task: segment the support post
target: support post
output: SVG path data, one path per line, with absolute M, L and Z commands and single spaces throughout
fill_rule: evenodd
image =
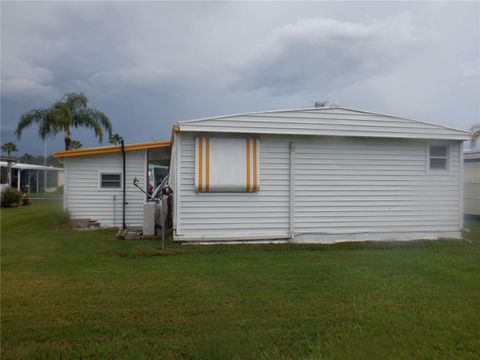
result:
M 20 191 L 21 191 L 21 169 L 17 169 L 17 190 Z
M 46 196 L 47 180 L 47 173 L 46 169 L 47 153 L 46 142 L 46 138 L 44 141 L 44 165 L 45 169 L 43 170 L 44 174 L 44 187 L 43 191 Z

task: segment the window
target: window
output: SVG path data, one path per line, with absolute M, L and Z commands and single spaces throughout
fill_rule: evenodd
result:
M 103 189 L 120 189 L 121 187 L 121 174 L 119 173 L 101 173 L 100 176 L 100 188 Z
M 57 187 L 58 185 L 58 175 L 57 171 L 47 171 L 47 187 Z
M 442 145 L 443 146 L 437 145 L 433 145 L 429 147 L 429 170 L 447 170 L 448 166 L 448 146 Z
M 259 163 L 259 139 L 249 138 L 238 138 L 196 137 L 195 142 L 195 191 L 200 192 L 258 192 L 260 184 Z

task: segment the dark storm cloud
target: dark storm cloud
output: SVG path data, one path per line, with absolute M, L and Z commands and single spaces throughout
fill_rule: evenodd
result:
M 230 113 L 308 106 L 315 100 L 339 100 L 342 105 L 436 121 L 463 128 L 478 120 L 479 76 L 480 56 L 478 3 L 437 3 L 415 4 L 359 3 L 118 3 L 100 2 L 48 3 L 2 2 L 2 71 L 1 92 L 2 141 L 18 141 L 11 135 L 20 114 L 34 107 L 47 106 L 67 92 L 82 91 L 88 95 L 93 106 L 103 110 L 113 119 L 115 129 L 130 142 L 169 138 L 172 122 L 184 119 Z M 29 130 L 19 143 L 20 153 L 42 151 L 34 130 Z M 89 131 L 75 131 L 74 136 L 87 146 L 97 145 Z M 50 150 L 62 148 L 62 135 L 48 142 Z

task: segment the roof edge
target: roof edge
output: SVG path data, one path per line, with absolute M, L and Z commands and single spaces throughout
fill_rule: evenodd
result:
M 192 132 L 209 133 L 224 134 L 228 133 L 245 134 L 279 135 L 317 136 L 340 137 L 378 138 L 414 139 L 425 140 L 441 140 L 464 141 L 468 140 L 469 136 L 463 133 L 447 135 L 423 136 L 419 135 L 417 136 L 393 134 L 384 134 L 380 135 L 372 134 L 359 134 L 355 132 L 340 134 L 334 131 L 327 131 L 315 134 L 298 131 L 293 132 L 291 131 L 263 131 L 258 129 L 250 130 L 242 130 L 236 131 L 213 129 L 203 129 L 192 124 L 187 128 L 182 130 L 182 132 Z
M 262 114 L 271 114 L 281 112 L 310 111 L 327 110 L 344 110 L 367 114 L 384 116 L 387 117 L 400 119 L 408 121 L 420 123 L 462 133 L 465 134 L 470 134 L 470 132 L 466 130 L 463 130 L 435 123 L 419 120 L 398 116 L 381 113 L 362 110 L 345 107 L 328 106 L 326 107 L 309 107 L 303 108 L 285 109 L 265 111 L 259 111 L 243 113 L 209 117 L 188 120 L 184 120 L 177 122 L 181 129 L 181 125 L 190 125 L 188 124 L 209 120 L 214 120 L 225 119 L 233 117 L 249 115 Z
M 120 145 L 114 145 L 112 146 L 108 146 L 87 148 L 72 150 L 58 151 L 54 153 L 54 157 L 58 158 L 71 157 L 92 155 L 99 154 L 119 152 L 123 149 Z M 146 142 L 142 143 L 128 144 L 124 145 L 124 151 L 131 151 L 147 149 L 156 148 L 164 148 L 171 147 L 171 140 L 166 140 L 164 141 Z

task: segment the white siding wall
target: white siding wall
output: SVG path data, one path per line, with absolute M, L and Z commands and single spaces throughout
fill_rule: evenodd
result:
M 449 169 L 433 171 L 427 170 L 428 162 L 426 158 L 428 141 L 342 138 L 334 138 L 296 143 L 295 172 L 295 233 L 305 233 L 338 234 L 392 232 L 398 233 L 411 232 L 454 232 L 460 229 L 460 151 L 459 143 L 449 142 L 437 144 L 450 144 Z
M 285 111 L 280 111 L 252 113 L 186 121 L 180 121 L 180 127 L 181 131 L 232 133 L 236 132 L 262 134 L 313 135 L 378 137 L 383 138 L 451 139 L 464 140 L 468 139 L 468 132 L 446 128 L 442 126 L 386 115 L 341 108 L 310 108 Z
M 443 232 L 458 232 L 461 227 L 461 210 L 460 143 L 452 141 L 443 142 L 422 140 L 349 138 L 341 137 L 291 137 L 267 135 L 261 137 L 260 154 L 261 190 L 257 193 L 195 193 L 194 188 L 194 133 L 181 133 L 181 176 L 178 180 L 180 195 L 175 201 L 179 208 L 176 214 L 177 233 L 176 240 L 196 240 L 202 237 L 214 239 L 271 235 L 285 236 L 289 234 L 290 159 L 289 142 L 295 142 L 294 200 L 294 230 L 297 235 L 304 233 L 334 234 L 411 232 L 441 236 Z M 432 143 L 450 144 L 449 170 L 445 172 L 427 170 L 427 145 Z
M 464 164 L 464 212 L 467 214 L 480 215 L 480 160 L 478 161 L 466 161 Z
M 98 220 L 102 226 L 109 227 L 113 226 L 122 227 L 122 189 L 111 190 L 99 189 L 99 172 L 122 172 L 122 152 L 118 153 L 100 154 L 96 155 L 65 158 L 64 163 L 66 173 L 64 206 L 70 210 L 73 218 L 85 218 Z M 145 195 L 133 185 L 133 180 L 136 176 L 140 181 L 140 185 L 145 188 L 146 161 L 145 156 L 145 150 L 126 152 L 126 202 L 126 220 L 127 226 L 142 226 L 143 205 L 145 201 Z
M 261 236 L 273 235 L 277 236 L 289 234 L 289 147 L 287 142 L 277 137 L 262 137 L 260 143 L 260 168 L 261 190 L 257 193 L 196 193 L 194 189 L 195 154 L 193 133 L 182 133 L 181 138 L 181 176 L 178 180 L 181 194 L 176 204 L 181 208 L 177 214 L 177 234 L 183 234 L 176 239 L 204 236 L 210 237 Z

